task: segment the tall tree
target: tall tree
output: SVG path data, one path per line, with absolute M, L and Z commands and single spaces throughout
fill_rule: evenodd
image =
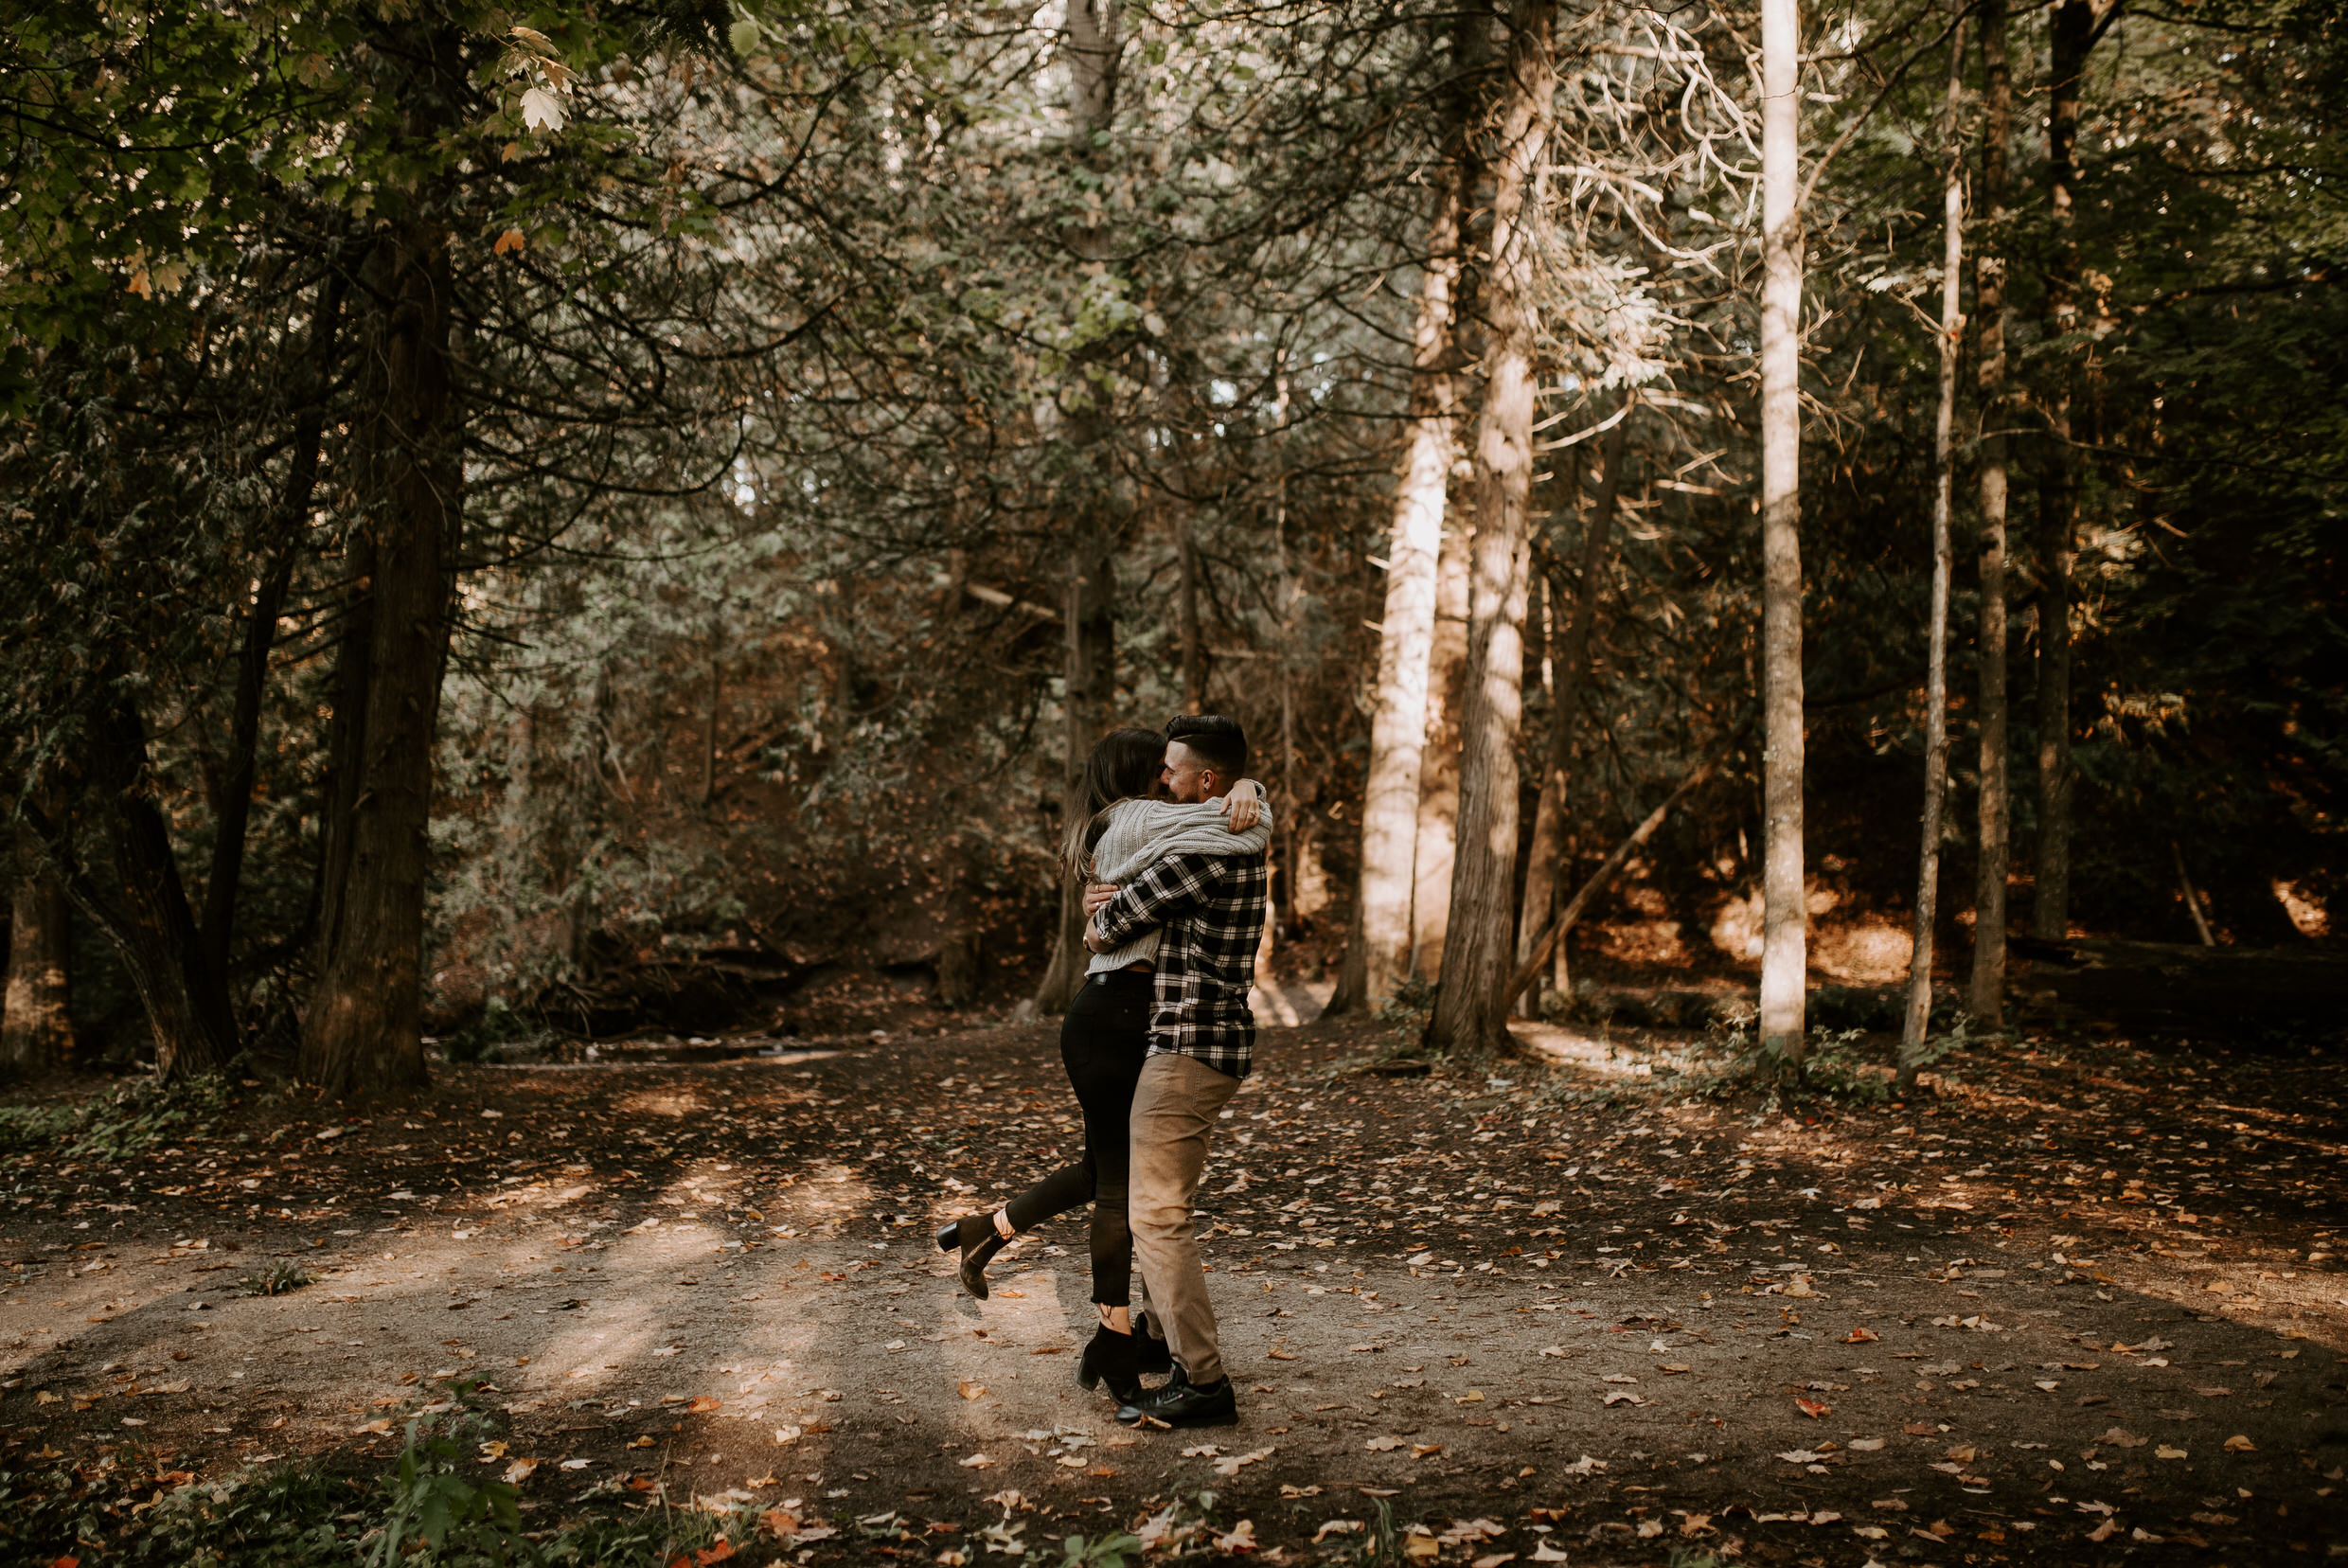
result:
M 1764 833 L 1764 941 L 1758 1023 L 1760 1040 L 1798 1065 L 1805 1050 L 1806 906 L 1804 844 L 1805 734 L 1799 470 L 1801 429 L 1799 369 L 1804 253 L 1799 199 L 1799 23 L 1797 0 L 1762 0 L 1762 98 L 1763 294 L 1760 332 L 1763 786 Z
M 1462 720 L 1465 707 L 1471 582 L 1472 522 L 1454 508 L 1443 527 L 1436 563 L 1434 614 L 1427 684 L 1425 740 L 1422 750 L 1414 847 L 1410 977 L 1431 982 L 1440 978 L 1448 933 L 1461 789 Z
M 1065 724 L 1063 810 L 1072 814 L 1082 811 L 1082 772 L 1089 750 L 1106 729 L 1114 696 L 1114 570 L 1118 529 L 1099 509 L 1106 498 L 1100 445 L 1108 435 L 1108 419 L 1098 401 L 1107 394 L 1095 386 L 1072 421 L 1070 433 L 1088 515 L 1075 527 L 1069 562 L 1062 701 Z M 1123 47 L 1119 0 L 1069 0 L 1065 42 L 1070 88 L 1070 150 L 1079 166 L 1098 165 L 1100 141 L 1113 121 Z M 1058 926 L 1052 958 L 1033 998 L 1039 1012 L 1060 1013 L 1084 981 L 1085 966 L 1081 887 L 1064 876 L 1060 880 Z M 1082 265 L 1100 267 L 1108 256 L 1112 238 L 1105 221 L 1071 224 L 1069 245 Z
M 1637 396 L 1627 391 L 1619 417 L 1602 438 L 1596 494 L 1584 514 L 1578 585 L 1572 620 L 1553 657 L 1551 727 L 1538 799 L 1518 931 L 1517 963 L 1521 967 L 1550 913 L 1563 874 L 1565 808 L 1572 755 L 1574 711 L 1585 680 L 1616 507 L 1630 410 Z M 1529 986 L 1517 1003 L 1521 1017 L 1536 1014 L 1539 986 Z
M 1453 312 L 1458 274 L 1462 166 L 1454 156 L 1436 169 L 1420 282 L 1410 408 L 1390 529 L 1375 704 L 1363 792 L 1360 884 L 1341 991 L 1346 1004 L 1376 1005 L 1410 971 L 1412 918 L 1423 752 L 1428 740 L 1429 682 L 1436 618 L 1436 584 L 1454 439 Z
M 1980 521 L 1978 556 L 1980 579 L 1978 860 L 1968 1009 L 1981 1025 L 1996 1029 L 2002 1020 L 2011 831 L 2009 786 L 2007 557 L 2008 443 L 2003 431 L 2010 416 L 2006 391 L 2006 249 L 2011 241 L 2007 205 L 2012 130 L 2012 96 L 2003 0 L 1983 0 L 1980 15 L 1983 72 L 1982 161 L 1977 206 L 1983 217 L 1975 250 L 1978 398 L 1982 431 L 1978 448 Z
M 1954 484 L 1954 427 L 1957 394 L 1963 251 L 1964 191 L 1961 126 L 1965 32 L 1961 19 L 1953 30 L 1945 105 L 1947 163 L 1943 191 L 1942 297 L 1938 339 L 1938 383 L 1934 430 L 1935 483 L 1930 524 L 1932 565 L 1928 614 L 1924 784 L 1911 966 L 1900 1053 L 1902 1081 L 1912 1080 L 1929 1027 L 1939 882 L 1939 857 L 1948 772 L 1947 680 L 1948 605 L 1952 569 L 1951 522 Z
M 1428 1038 L 1439 1047 L 1473 1053 L 1506 1044 L 1507 982 L 1514 955 L 1515 875 L 1520 822 L 1518 747 L 1521 723 L 1522 635 L 1529 556 L 1539 326 L 1535 307 L 1543 162 L 1556 100 L 1555 0 L 1517 0 L 1508 12 L 1505 66 L 1498 88 L 1489 259 L 1478 298 L 1485 326 L 1483 391 L 1472 446 L 1475 512 L 1467 698 L 1463 713 L 1460 812 L 1442 976 Z
M 321 971 L 304 1019 L 301 1065 L 303 1078 L 339 1095 L 420 1085 L 427 1074 L 421 1040 L 425 894 L 439 697 L 450 641 L 454 574 L 462 511 L 461 413 L 452 384 L 453 281 L 446 223 L 428 209 L 404 214 L 381 232 L 362 276 L 373 303 L 364 363 L 371 369 L 357 437 L 367 491 L 375 500 L 363 521 L 370 561 L 364 681 L 349 681 L 348 750 L 335 760 L 351 798 L 335 830 L 345 846 L 347 874 L 323 938 Z M 409 35 L 414 59 L 433 62 L 418 96 L 446 103 L 463 78 L 453 33 Z
M 2060 939 L 2069 930 L 2074 770 L 2072 756 L 2072 602 L 2080 485 L 2073 425 L 2077 383 L 2075 336 L 2080 329 L 2081 259 L 2077 237 L 2078 131 L 2087 62 L 2102 33 L 2120 13 L 2124 0 L 2059 0 L 2050 9 L 2046 185 L 2050 235 L 2044 288 L 2045 332 L 2052 349 L 2040 401 L 2049 430 L 2038 470 L 2036 723 L 2037 734 L 2037 833 L 2031 929 L 2038 937 Z
M 67 908 L 63 892 L 43 851 L 40 838 L 28 828 L 19 826 L 14 834 L 10 913 L 4 1001 L 0 1001 L 0 1067 L 33 1075 L 71 1064 L 74 1038 L 70 1008 Z

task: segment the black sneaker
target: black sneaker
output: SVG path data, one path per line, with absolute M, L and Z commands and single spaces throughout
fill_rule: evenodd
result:
M 1179 1366 L 1166 1384 L 1116 1410 L 1115 1420 L 1126 1426 L 1152 1425 L 1176 1428 L 1236 1425 L 1236 1388 L 1228 1376 L 1209 1385 L 1193 1385 Z

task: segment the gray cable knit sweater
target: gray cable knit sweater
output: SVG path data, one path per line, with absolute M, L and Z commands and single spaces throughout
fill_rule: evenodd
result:
M 1107 826 L 1093 854 L 1093 880 L 1122 882 L 1155 863 L 1179 852 L 1227 855 L 1262 854 L 1268 847 L 1273 817 L 1268 802 L 1259 803 L 1259 819 L 1244 833 L 1230 833 L 1218 800 L 1192 805 L 1132 798 L 1109 807 Z M 1160 942 L 1161 929 L 1153 927 L 1111 952 L 1093 953 L 1087 973 L 1123 969 L 1137 962 L 1153 961 Z

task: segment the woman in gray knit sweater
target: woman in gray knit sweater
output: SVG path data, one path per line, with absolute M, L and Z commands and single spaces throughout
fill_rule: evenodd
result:
M 975 1298 L 988 1296 L 985 1266 L 1006 1241 L 1057 1215 L 1091 1203 L 1090 1257 L 1100 1327 L 1078 1365 L 1078 1380 L 1088 1390 L 1105 1380 L 1121 1403 L 1139 1394 L 1138 1375 L 1171 1365 L 1162 1340 L 1133 1333 L 1129 1304 L 1133 1246 L 1127 1220 L 1130 1106 L 1147 1045 L 1153 971 L 1160 933 L 1154 928 L 1114 951 L 1091 955 L 1086 982 L 1066 1009 L 1060 1038 L 1061 1056 L 1085 1120 L 1085 1146 L 1080 1161 L 1055 1171 L 991 1215 L 968 1216 L 942 1228 L 936 1237 L 941 1251 L 961 1252 L 960 1280 Z M 1191 807 L 1148 798 L 1159 778 L 1166 743 L 1158 732 L 1123 727 L 1103 738 L 1088 758 L 1084 777 L 1085 809 L 1070 822 L 1062 851 L 1063 872 L 1078 882 L 1113 868 L 1125 875 L 1177 851 L 1259 855 L 1268 844 L 1271 821 L 1259 786 L 1244 779 L 1224 798 Z

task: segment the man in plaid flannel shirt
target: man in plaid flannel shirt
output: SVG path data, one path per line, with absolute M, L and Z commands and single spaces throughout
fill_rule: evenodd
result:
M 1217 1325 L 1197 1244 L 1192 1211 L 1212 1129 L 1252 1065 L 1254 1025 L 1249 996 L 1268 909 L 1269 865 L 1261 853 L 1250 857 L 1179 853 L 1150 866 L 1120 888 L 1098 883 L 1087 892 L 1088 945 L 1106 952 L 1153 925 L 1164 928 L 1157 957 L 1149 1043 L 1133 1104 L 1129 1218 L 1143 1285 L 1141 1311 L 1165 1339 L 1177 1367 L 1170 1382 L 1116 1412 L 1125 1424 L 1226 1425 L 1236 1423 L 1235 1390 L 1219 1361 Z M 1196 715 L 1170 722 L 1163 784 L 1174 801 L 1194 803 L 1220 796 L 1246 773 L 1247 748 L 1243 729 L 1229 718 Z

